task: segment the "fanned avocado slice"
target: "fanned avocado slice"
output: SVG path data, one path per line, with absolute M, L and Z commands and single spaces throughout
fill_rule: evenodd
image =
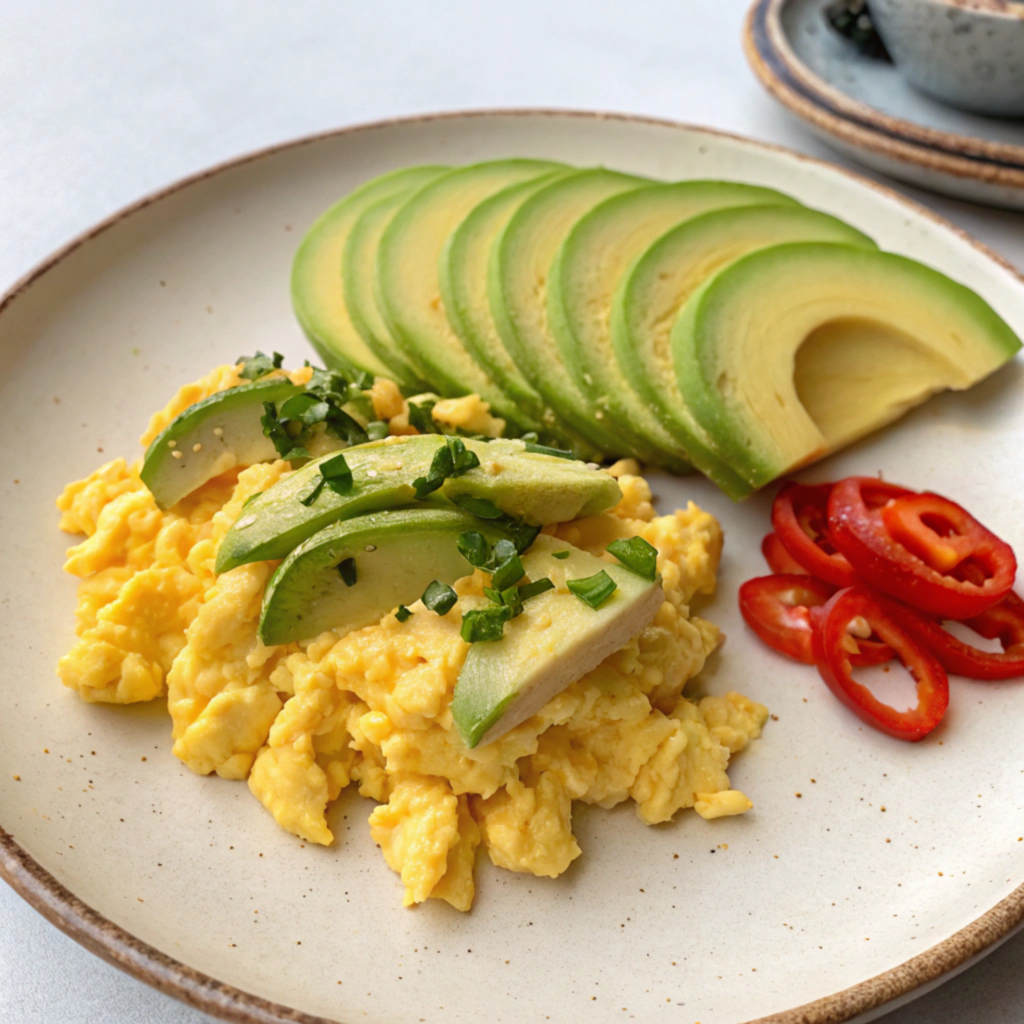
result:
M 381 309 L 401 350 L 426 381 L 442 394 L 451 397 L 475 393 L 490 404 L 493 412 L 525 430 L 537 430 L 541 426 L 493 381 L 467 350 L 449 322 L 441 299 L 438 273 L 439 259 L 448 236 L 480 201 L 512 184 L 537 178 L 566 168 L 562 165 L 546 161 L 517 159 L 485 162 L 454 170 L 423 187 L 407 200 L 384 231 L 377 254 L 376 275 Z
M 685 302 L 704 282 L 728 264 L 754 250 L 790 241 L 834 241 L 877 249 L 872 239 L 834 217 L 798 206 L 777 204 L 723 209 L 693 217 L 666 233 L 644 251 L 619 281 L 611 310 L 610 333 L 618 367 L 642 402 L 651 408 L 686 451 L 688 461 L 736 499 L 750 492 L 751 487 L 722 460 L 684 402 L 677 386 L 670 341 L 671 328 Z
M 771 189 L 723 181 L 689 181 L 641 187 L 609 198 L 582 216 L 562 243 L 550 269 L 547 293 L 549 328 L 558 345 L 561 360 L 590 408 L 601 410 L 624 437 L 639 450 L 658 452 L 660 465 L 675 466 L 688 460 L 685 448 L 670 434 L 650 407 L 624 379 L 612 346 L 609 326 L 611 306 L 616 287 L 633 260 L 647 249 L 659 236 L 677 224 L 706 211 L 762 203 L 777 203 L 797 207 L 795 200 Z
M 523 612 L 505 625 L 502 639 L 473 643 L 460 672 L 451 707 L 453 722 L 468 748 L 491 742 L 530 717 L 561 691 L 593 669 L 649 625 L 665 597 L 659 580 L 650 581 L 619 565 L 611 564 L 554 538 L 541 535 L 521 561 L 530 581 L 548 577 L 555 588 L 526 601 Z M 605 571 L 617 588 L 595 609 L 570 592 L 566 581 L 589 577 Z
M 504 346 L 492 315 L 488 298 L 488 267 L 494 242 L 518 207 L 535 192 L 554 180 L 555 176 L 545 177 L 513 185 L 480 202 L 450 234 L 441 253 L 439 264 L 439 287 L 449 323 L 475 361 L 531 419 L 542 424 L 543 430 L 570 447 L 580 458 L 601 459 L 602 452 L 555 417 L 554 412 L 522 374 Z M 561 174 L 575 173 L 569 169 Z
M 313 535 L 288 556 L 271 579 L 264 596 L 258 633 L 265 644 L 272 645 L 312 638 L 329 629 L 351 630 L 377 622 L 396 606 L 415 603 L 433 579 L 450 584 L 474 571 L 457 547 L 462 532 L 480 532 L 491 545 L 501 538 L 516 539 L 501 522 L 488 522 L 456 508 L 407 508 L 372 513 L 332 525 Z
M 220 573 L 249 562 L 282 558 L 323 527 L 376 510 L 407 505 L 417 498 L 416 480 L 429 478 L 435 455 L 450 442 L 440 435 L 426 434 L 373 442 L 346 449 L 345 458 L 352 477 L 351 485 L 339 492 L 321 484 L 323 459 L 315 460 L 254 498 L 225 536 L 217 553 L 216 571 Z M 576 461 L 529 450 L 529 445 L 517 440 L 478 441 L 459 439 L 480 465 L 444 479 L 433 493 L 451 501 L 485 520 L 507 515 L 534 527 L 607 511 L 622 498 L 617 482 L 607 473 Z
M 430 390 L 431 386 L 412 365 L 393 337 L 391 330 L 380 309 L 377 292 L 376 263 L 380 241 L 386 229 L 408 198 L 416 192 L 415 188 L 393 194 L 366 208 L 351 228 L 343 250 L 342 263 L 345 301 L 353 325 L 365 343 L 382 361 L 395 368 L 397 379 L 419 389 Z
M 605 421 L 604 412 L 593 409 L 558 356 L 557 347 L 548 327 L 545 296 L 551 264 L 560 244 L 579 217 L 608 197 L 650 183 L 645 179 L 597 168 L 566 175 L 540 189 L 519 206 L 494 242 L 489 268 L 488 296 L 491 312 L 502 342 L 522 374 L 555 412 L 557 418 L 610 457 L 639 455 L 653 462 L 653 451 L 638 452 L 621 437 L 615 425 Z
M 691 296 L 673 329 L 671 340 L 681 395 L 724 459 L 753 487 L 759 487 L 891 422 L 938 391 L 967 389 L 996 370 L 1020 350 L 1021 341 L 979 295 L 927 266 L 902 256 L 844 244 L 807 242 L 778 245 L 756 251 L 729 265 Z
M 283 376 L 272 376 L 216 393 L 190 406 L 175 418 L 152 442 L 146 452 L 140 475 L 161 509 L 169 508 L 207 481 L 237 466 L 246 466 L 278 458 L 273 442 L 263 434 L 261 423 L 265 402 L 278 405 L 305 389 Z
M 383 361 L 366 345 L 352 324 L 345 303 L 342 278 L 342 252 L 347 235 L 360 213 L 369 206 L 397 192 L 404 192 L 421 185 L 449 169 L 441 166 L 420 166 L 393 171 L 365 183 L 326 211 L 307 232 L 295 256 L 292 267 L 291 286 L 293 306 L 303 331 L 328 366 L 341 369 L 357 368 L 378 375 L 388 376 L 413 385 L 415 380 L 405 381 L 398 369 Z

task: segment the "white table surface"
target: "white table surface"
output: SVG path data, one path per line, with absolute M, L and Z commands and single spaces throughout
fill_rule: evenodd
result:
M 476 107 L 562 106 L 655 115 L 732 130 L 844 163 L 762 93 L 746 66 L 738 43 L 746 0 L 528 0 L 499 4 L 469 0 L 177 0 L 167 3 L 126 0 L 5 0 L 0 42 L 0 291 L 74 234 L 149 191 L 242 151 L 333 127 L 401 114 Z M 106 965 L 52 927 L 0 883 L 0 1020 L 17 1024 L 60 1021 L 69 1024 L 197 1024 L 212 1020 Z M 947 985 L 886 1017 L 887 1024 L 999 1023 L 1024 1021 L 1024 940 L 1022 934 Z M 915 192 L 911 193 L 1024 268 L 1024 217 Z

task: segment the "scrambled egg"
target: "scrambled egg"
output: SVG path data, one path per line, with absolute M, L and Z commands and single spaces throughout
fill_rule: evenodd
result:
M 556 878 L 582 853 L 572 833 L 573 800 L 610 807 L 632 798 L 641 821 L 655 825 L 692 806 L 704 819 L 743 813 L 752 803 L 730 785 L 726 770 L 731 756 L 760 734 L 767 710 L 737 693 L 691 701 L 683 691 L 721 641 L 717 627 L 689 612 L 695 596 L 713 594 L 723 535 L 715 519 L 695 506 L 657 517 L 648 485 L 629 460 L 612 467 L 624 496 L 611 513 L 546 528 L 545 532 L 602 557 L 610 540 L 640 535 L 655 546 L 666 599 L 648 628 L 520 725 L 489 745 L 467 750 L 453 726 L 449 702 L 469 646 L 460 638 L 461 605 L 479 600 L 486 579 L 479 570 L 456 583 L 459 605 L 443 617 L 416 605 L 404 624 L 389 613 L 381 622 L 341 637 L 331 632 L 301 643 L 266 648 L 256 636 L 263 590 L 277 563 L 253 563 L 218 576 L 212 572 L 217 546 L 248 497 L 267 488 L 292 470 L 283 460 L 230 472 L 214 479 L 167 512 L 160 512 L 134 466 L 118 458 L 67 488 L 58 500 L 62 529 L 87 538 L 68 552 L 67 571 L 80 578 L 75 644 L 57 665 L 61 681 L 89 702 L 128 703 L 166 696 L 176 755 L 195 772 L 242 780 L 282 827 L 307 841 L 328 845 L 334 840 L 325 816 L 330 805 L 349 784 L 379 804 L 369 816 L 371 835 L 403 882 L 406 906 L 436 897 L 463 911 L 473 904 L 475 851 L 481 844 L 494 864 L 515 871 Z M 141 443 L 148 444 L 184 407 L 242 381 L 230 365 L 181 390 L 153 420 Z M 392 382 L 378 379 L 370 394 L 378 417 L 390 420 L 393 434 L 410 432 L 406 403 Z M 436 406 L 438 421 L 491 432 L 486 405 L 473 396 Z M 307 367 L 289 376 L 302 384 Z

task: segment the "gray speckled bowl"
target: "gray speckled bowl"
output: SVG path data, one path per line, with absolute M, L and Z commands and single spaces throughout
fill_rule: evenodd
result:
M 959 108 L 1002 117 L 1024 117 L 1024 4 L 1005 0 L 872 0 L 871 13 L 880 34 L 905 78 L 919 90 Z

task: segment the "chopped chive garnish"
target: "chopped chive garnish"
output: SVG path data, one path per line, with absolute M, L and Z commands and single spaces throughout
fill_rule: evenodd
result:
M 309 507 L 316 501 L 324 487 L 326 480 L 321 476 L 317 476 L 311 483 L 311 485 L 304 494 L 300 496 L 299 500 L 304 506 Z
M 571 553 L 567 550 L 561 550 L 553 553 L 553 557 L 560 560 L 563 560 L 568 558 Z
M 617 585 L 604 569 L 589 577 L 567 580 L 568 589 L 583 602 L 596 610 L 617 588 Z
M 368 439 L 372 441 L 381 440 L 389 436 L 389 426 L 387 422 L 379 420 L 374 420 L 367 423 L 366 431 Z
M 451 586 L 435 579 L 427 587 L 422 596 L 421 600 L 426 608 L 443 616 L 452 609 L 457 602 L 458 596 Z
M 523 610 L 523 598 L 520 590 L 517 586 L 512 586 L 502 590 L 499 595 L 500 604 L 508 610 L 508 618 L 514 618 L 521 614 Z
M 347 587 L 355 585 L 357 578 L 355 558 L 351 557 L 340 562 L 337 567 L 339 574 Z
M 491 519 L 497 519 L 503 516 L 502 511 L 489 499 L 476 497 L 466 494 L 462 494 L 451 497 L 453 503 L 474 515 L 480 518 Z
M 493 588 L 485 586 L 482 590 L 487 598 L 498 605 L 502 603 L 501 593 Z
M 484 536 L 475 530 L 461 533 L 457 540 L 457 548 L 470 564 L 477 568 L 486 568 L 490 563 L 492 556 L 492 549 Z
M 646 579 L 653 582 L 657 575 L 657 549 L 638 535 L 628 539 L 619 539 L 608 545 L 606 550 L 617 558 L 624 567 Z
M 526 574 L 518 554 L 513 550 L 511 556 L 500 563 L 495 569 L 492 576 L 492 587 L 500 591 L 504 591 L 518 582 Z
M 413 613 L 404 605 L 399 605 L 395 613 L 395 616 L 398 622 L 403 623 L 409 619 Z
M 466 448 L 464 442 L 458 438 L 445 438 L 452 456 L 453 467 L 448 476 L 457 477 L 480 465 L 480 461 L 476 453 Z
M 235 363 L 242 363 L 243 367 L 239 374 L 241 378 L 248 380 L 255 380 L 269 373 L 275 369 L 280 369 L 283 364 L 283 355 L 277 352 L 272 353 L 274 357 L 270 357 L 258 350 L 253 357 L 240 356 Z
M 426 476 L 414 480 L 415 495 L 418 500 L 423 500 L 431 493 L 437 490 L 452 473 L 453 469 L 453 458 L 450 448 L 446 444 L 436 450 Z
M 339 452 L 321 461 L 319 468 L 322 477 L 331 490 L 340 495 L 347 494 L 352 490 L 353 478 L 351 470 L 347 463 L 343 452 Z
M 355 370 L 350 373 L 352 373 L 352 381 L 359 389 L 366 390 L 372 387 L 375 379 L 373 375 L 367 371 Z
M 526 451 L 528 452 L 562 458 L 576 461 L 575 455 L 570 451 L 556 448 L 531 442 L 527 442 L 525 446 Z
M 432 417 L 432 412 L 436 402 L 432 400 L 427 400 L 421 403 L 407 402 L 409 423 L 422 433 L 440 433 L 439 429 Z
M 488 568 L 492 570 L 499 567 L 508 561 L 517 554 L 518 549 L 514 542 L 505 538 L 501 538 L 494 544 L 492 560 Z
M 530 431 L 523 433 L 520 437 L 521 440 L 527 443 L 537 443 L 539 440 L 539 434 L 535 431 Z
M 518 592 L 520 599 L 524 602 L 549 590 L 554 589 L 555 585 L 548 576 L 534 581 L 530 582 L 518 588 Z
M 509 616 L 509 610 L 502 606 L 495 606 L 468 611 L 463 617 L 460 633 L 463 639 L 469 643 L 498 640 L 502 638 L 505 623 Z

